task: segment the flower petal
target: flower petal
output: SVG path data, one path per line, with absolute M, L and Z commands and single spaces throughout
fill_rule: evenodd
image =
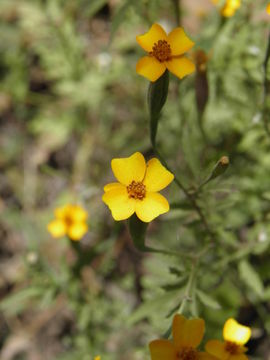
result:
M 251 333 L 251 329 L 248 327 L 240 324 L 235 320 L 233 318 L 229 318 L 225 323 L 223 330 L 223 336 L 226 341 L 229 341 L 234 342 L 238 344 L 243 345 L 250 339 Z
M 217 358 L 213 356 L 212 355 L 205 352 L 198 352 L 198 360 L 217 360 Z
M 143 182 L 146 187 L 146 190 L 152 192 L 156 192 L 161 190 L 168 186 L 173 180 L 174 179 L 174 175 L 165 168 L 157 158 L 153 158 L 147 162 L 146 167 L 146 173 Z
M 58 238 L 64 236 L 66 233 L 66 226 L 65 222 L 59 219 L 56 219 L 52 221 L 47 225 L 47 229 L 52 236 L 56 238 Z
M 229 360 L 248 360 L 248 357 L 244 354 L 236 354 L 234 355 L 230 355 L 230 356 Z
M 146 192 L 146 197 L 142 200 L 137 200 L 136 202 L 136 206 L 135 210 L 138 217 L 138 218 L 144 222 L 149 222 L 160 215 L 169 211 L 169 204 L 165 197 L 158 193 L 154 192 Z
M 73 206 L 69 204 L 66 204 L 66 205 L 59 207 L 54 210 L 55 217 L 58 219 L 60 219 L 64 220 L 66 218 L 70 211 L 70 208 Z
M 210 340 L 206 343 L 205 347 L 206 351 L 217 358 L 221 360 L 227 360 L 230 354 L 225 350 L 225 343 L 218 340 Z
M 137 36 L 136 35 L 136 39 L 138 43 L 144 50 L 148 52 L 152 51 L 152 48 L 154 44 L 160 40 L 167 40 L 167 35 L 163 28 L 158 24 L 153 24 L 149 31 L 143 35 Z
M 135 200 L 131 198 L 128 197 L 127 188 L 123 185 L 122 184 L 121 188 L 109 190 L 103 195 L 102 199 L 104 202 L 110 209 L 112 213 L 112 217 L 117 221 L 124 220 L 128 218 L 134 213 L 135 209 Z
M 169 61 L 166 62 L 166 65 L 167 69 L 179 78 L 181 79 L 185 76 L 194 72 L 195 70 L 195 66 L 192 61 L 187 58 L 182 56 L 182 57 L 173 58 Z
M 75 222 L 79 222 L 82 221 L 82 222 L 86 220 L 88 216 L 88 214 L 81 206 L 77 205 L 71 205 L 69 209 L 69 214 L 68 214 L 70 219 Z
M 195 348 L 199 345 L 202 340 L 204 334 L 205 326 L 204 320 L 199 318 L 193 319 L 187 319 L 183 316 L 178 314 L 174 316 L 172 330 L 174 343 L 177 348 L 184 347 L 191 347 Z
M 88 227 L 86 223 L 82 221 L 80 222 L 76 222 L 72 224 L 72 225 L 68 227 L 67 234 L 71 240 L 77 241 L 81 239 L 85 234 L 88 230 Z
M 177 355 L 177 354 L 176 350 L 171 341 L 167 340 L 161 340 L 163 339 L 159 340 L 155 340 L 151 342 L 150 342 L 149 346 L 151 355 L 151 360 L 165 360 L 163 359 L 170 360 L 175 360 Z
M 110 183 L 104 186 L 104 192 L 105 192 L 115 189 L 121 188 L 123 185 L 118 182 L 112 182 L 114 183 Z
M 155 81 L 165 72 L 166 68 L 165 63 L 162 63 L 158 61 L 155 57 L 145 56 L 138 61 L 136 67 L 136 71 L 138 74 L 143 76 L 153 83 Z
M 117 158 L 112 160 L 111 163 L 112 170 L 115 176 L 120 183 L 125 185 L 129 185 L 133 181 L 139 182 L 143 180 L 146 170 L 146 166 L 144 157 L 141 153 L 137 152 L 129 157 L 125 158 Z
M 168 34 L 168 39 L 171 49 L 173 57 L 174 56 L 181 55 L 193 47 L 195 43 L 190 39 L 188 37 L 184 31 L 185 30 L 181 27 L 177 27 Z

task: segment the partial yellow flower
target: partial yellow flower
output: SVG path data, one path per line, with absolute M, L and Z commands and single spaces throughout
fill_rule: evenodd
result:
M 193 319 L 190 320 L 181 315 L 178 314 L 174 316 L 172 328 L 173 341 L 162 339 L 151 341 L 149 345 L 152 360 L 216 360 L 213 356 L 205 352 L 200 352 L 197 348 L 201 342 L 204 334 L 205 326 L 204 320 L 199 318 Z
M 244 346 L 250 338 L 251 334 L 251 330 L 249 327 L 239 324 L 235 319 L 229 318 L 225 323 L 223 330 L 223 334 L 224 342 L 217 340 L 212 340 L 208 341 L 205 348 L 207 352 L 214 356 L 218 359 L 223 360 L 248 360 L 248 357 L 244 353 L 248 350 Z
M 157 158 L 153 158 L 146 163 L 144 157 L 141 153 L 137 152 L 127 158 L 123 158 L 113 159 L 111 163 L 112 170 L 116 178 L 120 182 L 111 183 L 107 184 L 104 188 L 105 193 L 102 198 L 105 204 L 110 208 L 113 218 L 117 221 L 126 219 L 130 217 L 135 213 L 142 222 L 149 222 L 158 216 L 169 211 L 169 204 L 165 197 L 157 192 L 168 186 L 174 178 L 174 175 L 163 166 Z
M 266 12 L 270 15 L 270 4 L 269 2 L 266 8 Z
M 101 357 L 99 356 L 97 356 L 93 359 L 96 360 L 101 360 Z
M 241 6 L 241 0 L 226 0 L 226 2 L 222 9 L 221 10 L 221 15 L 225 17 L 232 17 L 240 6 Z
M 85 234 L 88 230 L 88 226 L 86 222 L 88 215 L 84 209 L 78 205 L 73 205 L 69 204 L 62 207 L 56 208 L 54 212 L 56 218 L 48 224 L 47 228 L 50 233 L 53 237 L 58 238 L 67 235 L 71 240 L 77 241 L 81 239 Z
M 158 24 L 154 24 L 146 34 L 135 37 L 139 45 L 149 54 L 139 60 L 136 66 L 136 72 L 154 83 L 165 71 L 167 69 L 181 79 L 185 76 L 195 71 L 195 65 L 187 58 L 182 55 L 194 46 L 194 42 L 189 39 L 182 28 L 178 27 L 173 30 L 167 35 L 163 28 Z

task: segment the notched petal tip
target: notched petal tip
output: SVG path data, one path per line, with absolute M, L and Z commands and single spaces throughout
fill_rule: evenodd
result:
M 186 34 L 183 28 L 181 27 L 177 27 L 170 32 L 168 36 L 168 40 L 170 44 L 173 56 L 178 56 L 183 54 L 192 48 L 195 44 Z
M 133 181 L 142 181 L 145 175 L 146 165 L 144 157 L 139 151 L 129 157 L 125 158 L 117 158 L 112 160 L 111 163 L 112 170 L 117 180 L 122 184 L 127 186 Z
M 149 31 L 144 34 L 136 36 L 136 40 L 141 47 L 147 52 L 151 51 L 154 44 L 160 40 L 167 40 L 167 35 L 163 28 L 158 24 L 156 23 L 151 26 L 151 27 Z

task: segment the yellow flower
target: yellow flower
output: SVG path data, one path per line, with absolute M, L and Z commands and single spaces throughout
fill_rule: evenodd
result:
M 50 233 L 53 237 L 58 238 L 67 235 L 71 240 L 77 241 L 81 239 L 88 230 L 88 227 L 86 221 L 88 214 L 81 206 L 68 204 L 62 207 L 56 208 L 54 214 L 55 212 L 55 219 L 48 224 L 47 228 Z
M 251 330 L 249 327 L 241 325 L 235 319 L 229 318 L 225 323 L 223 330 L 223 334 L 224 342 L 217 340 L 211 340 L 207 342 L 206 347 L 206 351 L 214 356 L 218 359 L 223 360 L 248 360 L 248 357 L 244 354 L 247 350 L 247 348 L 243 346 L 250 338 L 251 334 Z
M 105 204 L 110 208 L 114 220 L 118 221 L 127 219 L 135 213 L 142 222 L 149 222 L 158 216 L 169 211 L 169 205 L 165 197 L 158 193 L 172 182 L 175 176 L 163 166 L 158 159 L 153 158 L 146 163 L 144 157 L 141 153 L 137 152 L 127 158 L 112 159 L 111 164 L 112 170 L 116 178 L 120 182 L 111 183 L 107 184 L 104 188 L 105 193 L 102 198 Z
M 149 54 L 139 60 L 136 66 L 136 72 L 153 82 L 157 80 L 165 71 L 167 69 L 181 79 L 185 76 L 195 71 L 195 65 L 187 58 L 182 55 L 194 46 L 194 42 L 189 39 L 181 27 L 176 28 L 167 35 L 163 28 L 158 24 L 154 24 L 149 31 L 143 35 L 135 37 L 139 45 Z
M 266 8 L 266 12 L 270 15 L 270 4 L 269 2 Z
M 221 15 L 225 17 L 232 17 L 235 13 L 237 9 L 241 6 L 241 0 L 226 0 L 226 2 L 222 9 L 221 10 Z
M 204 320 L 199 318 L 188 320 L 183 316 L 178 314 L 174 316 L 172 328 L 173 341 L 162 339 L 151 341 L 149 345 L 152 360 L 216 360 L 213 356 L 204 352 L 200 352 L 197 348 L 201 342 L 204 334 L 205 326 Z
M 93 359 L 96 360 L 101 360 L 101 357 L 99 356 L 97 356 Z

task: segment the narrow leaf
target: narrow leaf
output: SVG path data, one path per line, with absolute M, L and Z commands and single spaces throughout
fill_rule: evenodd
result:
M 197 295 L 202 304 L 203 304 L 208 307 L 214 309 L 220 309 L 221 307 L 219 303 L 214 299 L 205 293 L 199 290 L 196 290 Z
M 247 261 L 246 260 L 242 260 L 239 264 L 238 269 L 240 277 L 246 285 L 260 297 L 263 297 L 264 289 L 264 287 L 259 275 L 258 274 L 251 264 Z

